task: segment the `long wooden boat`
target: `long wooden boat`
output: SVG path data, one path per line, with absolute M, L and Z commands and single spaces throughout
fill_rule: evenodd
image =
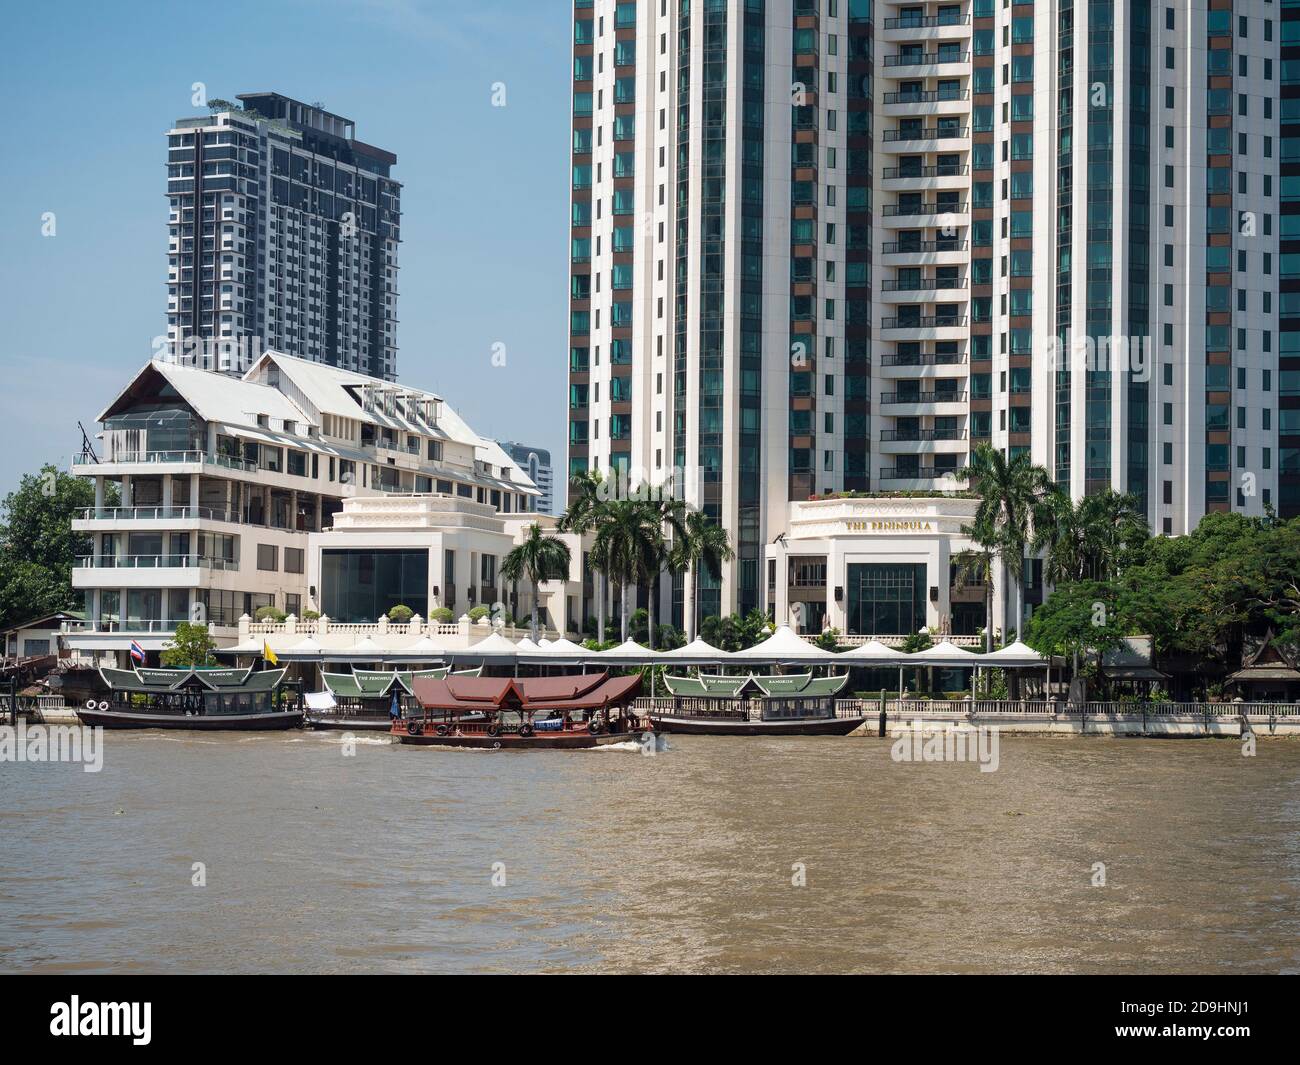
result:
M 393 721 L 392 737 L 403 745 L 510 750 L 586 749 L 641 738 L 649 727 L 631 711 L 631 704 L 640 688 L 640 676 L 609 678 L 605 672 L 549 678 L 477 678 L 452 675 L 444 678 L 415 678 L 413 689 L 424 713 Z
M 863 716 L 840 718 L 786 718 L 771 720 L 753 720 L 739 716 L 734 717 L 694 715 L 679 715 L 652 712 L 647 715 L 655 731 L 666 733 L 729 736 L 780 736 L 847 735 L 862 725 L 868 719 Z
M 185 731 L 265 731 L 301 727 L 305 718 L 300 699 L 282 690 L 286 669 L 255 671 L 251 668 L 139 668 L 124 670 L 102 667 L 99 672 L 108 691 L 106 698 L 91 698 L 76 712 L 83 725 L 113 729 L 161 729 Z
M 392 727 L 392 734 L 400 743 L 412 745 L 505 750 L 586 749 L 638 739 L 641 734 L 624 731 L 608 731 L 602 727 L 593 733 L 586 726 L 551 731 L 505 727 L 491 732 L 486 723 L 472 724 L 436 725 L 432 732 L 425 733 L 422 721 L 413 720 L 408 722 L 399 721 Z
M 280 730 L 302 727 L 304 719 L 302 710 L 265 711 L 247 714 L 229 713 L 196 714 L 174 713 L 155 713 L 82 708 L 76 712 L 83 725 L 111 729 L 163 729 L 187 731 L 247 731 Z

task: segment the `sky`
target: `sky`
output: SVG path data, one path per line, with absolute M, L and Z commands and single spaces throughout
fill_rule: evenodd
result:
M 166 330 L 166 132 L 178 118 L 208 113 L 191 103 L 194 82 L 203 82 L 208 98 L 233 98 L 243 92 L 276 91 L 355 120 L 357 138 L 397 154 L 393 176 L 404 184 L 398 311 L 398 380 L 440 393 L 480 434 L 550 448 L 556 468 L 563 468 L 567 410 L 567 326 L 570 4 L 561 0 L 228 0 L 216 6 L 131 0 L 45 0 L 7 9 L 0 93 L 7 101 L 0 161 L 0 498 L 47 461 L 66 469 L 80 447 L 79 420 L 93 433 L 96 416 L 151 356 L 153 338 Z M 504 107 L 492 106 L 496 84 L 504 85 Z

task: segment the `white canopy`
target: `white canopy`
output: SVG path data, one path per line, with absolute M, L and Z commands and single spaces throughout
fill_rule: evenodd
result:
M 516 645 L 508 640 L 498 632 L 494 632 L 490 635 L 466 649 L 453 652 L 458 656 L 493 658 L 503 659 L 516 657 L 517 652 Z
M 701 638 L 697 638 L 682 647 L 663 652 L 662 657 L 667 659 L 692 661 L 717 662 L 723 661 L 728 657 L 728 653 L 713 646 Z
M 380 652 L 384 650 L 367 635 L 350 648 L 346 649 L 346 653 L 353 655 L 362 654 L 372 652 Z
M 886 665 L 891 664 L 899 664 L 905 662 L 912 657 L 901 650 L 890 647 L 877 640 L 873 639 L 839 655 L 840 659 L 848 661 L 852 664 L 861 664 L 865 663 Z
M 539 646 L 532 641 L 530 637 L 525 636 L 518 641 L 515 645 L 516 651 L 521 654 L 536 651 Z
M 1022 642 L 1018 640 L 996 651 L 980 655 L 981 664 L 993 666 L 1019 666 L 1040 665 L 1045 667 L 1048 663 L 1048 658 Z
M 840 656 L 809 643 L 800 637 L 787 625 L 781 625 L 770 637 L 751 647 L 737 652 L 729 657 L 745 660 L 817 662 L 826 662 L 837 660 Z
M 592 656 L 595 659 L 620 662 L 639 663 L 659 658 L 660 652 L 652 651 L 629 638 L 621 644 Z
M 983 664 L 984 656 L 967 651 L 946 640 L 924 650 L 905 655 L 901 664 L 973 667 Z
M 310 636 L 307 637 L 286 650 L 294 654 L 310 654 L 319 653 L 322 649 L 320 644 Z
M 307 692 L 304 697 L 308 708 L 315 711 L 329 711 L 335 709 L 337 705 L 332 693 L 327 690 L 320 692 Z
M 446 649 L 435 644 L 425 635 L 411 645 L 393 652 L 395 658 L 405 654 L 430 655 L 442 655 L 447 653 Z

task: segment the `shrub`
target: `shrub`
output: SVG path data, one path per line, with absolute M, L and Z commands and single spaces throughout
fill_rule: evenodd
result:
M 483 605 L 478 605 L 468 611 L 468 617 L 472 623 L 476 623 L 486 616 L 490 613 L 490 608 Z
M 318 611 L 309 609 L 304 611 L 301 616 L 303 620 L 319 620 L 322 614 Z
M 446 624 L 454 621 L 454 612 L 449 608 L 444 606 L 436 608 L 430 612 L 430 620 L 439 624 Z
M 387 616 L 390 622 L 402 624 L 409 622 L 414 615 L 414 611 L 409 607 L 402 604 L 397 604 L 388 611 Z
M 269 621 L 279 623 L 284 622 L 287 616 L 286 613 L 273 606 L 268 605 L 258 608 L 255 614 L 255 620 L 260 622 Z

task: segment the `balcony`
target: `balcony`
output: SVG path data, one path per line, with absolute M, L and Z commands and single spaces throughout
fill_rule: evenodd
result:
M 930 405 L 948 403 L 965 403 L 966 395 L 965 391 L 951 391 L 921 392 L 912 393 L 902 392 L 886 392 L 881 394 L 880 401 L 882 405 Z
M 888 18 L 884 20 L 884 29 L 888 30 L 901 29 L 907 30 L 929 28 L 970 26 L 971 21 L 970 14 L 954 13 L 935 15 L 936 16 L 906 15 L 900 17 Z
M 882 468 L 879 475 L 879 480 L 886 481 L 932 480 L 945 477 L 954 477 L 957 468 L 940 468 L 933 466 L 918 466 L 916 467 L 894 467 Z
M 965 164 L 939 164 L 926 166 L 888 167 L 883 169 L 882 178 L 886 180 L 914 179 L 948 177 L 961 177 L 968 176 L 970 172 L 969 166 Z
M 934 201 L 930 202 L 885 204 L 883 208 L 883 217 L 925 217 L 950 214 L 965 214 L 967 210 L 967 201 L 956 200 L 949 202 Z
M 946 51 L 931 53 L 902 53 L 886 56 L 884 60 L 884 68 L 906 68 L 926 66 L 939 66 L 969 63 L 970 52 L 956 52 Z
M 103 555 L 97 558 L 92 555 L 76 557 L 73 569 L 185 569 L 238 570 L 238 562 L 225 559 L 186 555 L 165 554 L 161 555 Z
M 919 255 L 943 253 L 947 252 L 960 253 L 968 251 L 968 242 L 964 240 L 948 239 L 940 239 L 929 241 L 899 241 L 887 242 L 882 245 L 881 251 L 883 255 Z
M 964 353 L 893 353 L 883 355 L 881 359 L 881 367 L 917 367 L 947 365 L 956 365 L 965 363 L 966 359 Z
M 222 454 L 210 455 L 202 451 L 179 450 L 165 451 L 109 453 L 98 463 L 93 456 L 84 453 L 73 457 L 73 467 L 161 464 L 170 465 L 176 464 L 208 465 L 251 473 L 261 473 L 258 466 L 238 456 Z M 282 471 L 266 470 L 275 473 Z
M 905 129 L 885 130 L 883 136 L 884 142 L 903 142 L 944 141 L 964 139 L 969 136 L 969 126 L 942 126 L 940 127 L 924 127 L 913 129 Z
M 966 435 L 964 429 L 881 429 L 880 440 L 884 442 L 902 442 L 945 441 L 964 440 Z
M 910 330 L 954 328 L 964 328 L 967 323 L 967 315 L 945 315 L 941 316 L 920 316 L 916 318 L 886 317 L 881 319 L 881 329 Z
M 921 279 L 884 279 L 881 284 L 881 291 L 904 294 L 911 293 L 922 293 L 953 290 L 964 290 L 967 286 L 966 278 L 936 279 L 919 278 Z
M 883 102 L 887 105 L 903 105 L 928 103 L 965 101 L 970 99 L 970 91 L 964 90 L 921 90 L 888 92 L 883 95 Z
M 223 509 L 189 506 L 137 506 L 133 507 L 116 507 L 84 508 L 79 515 L 79 521 L 142 522 L 154 521 L 163 522 L 209 520 L 241 524 L 245 522 L 240 514 Z

